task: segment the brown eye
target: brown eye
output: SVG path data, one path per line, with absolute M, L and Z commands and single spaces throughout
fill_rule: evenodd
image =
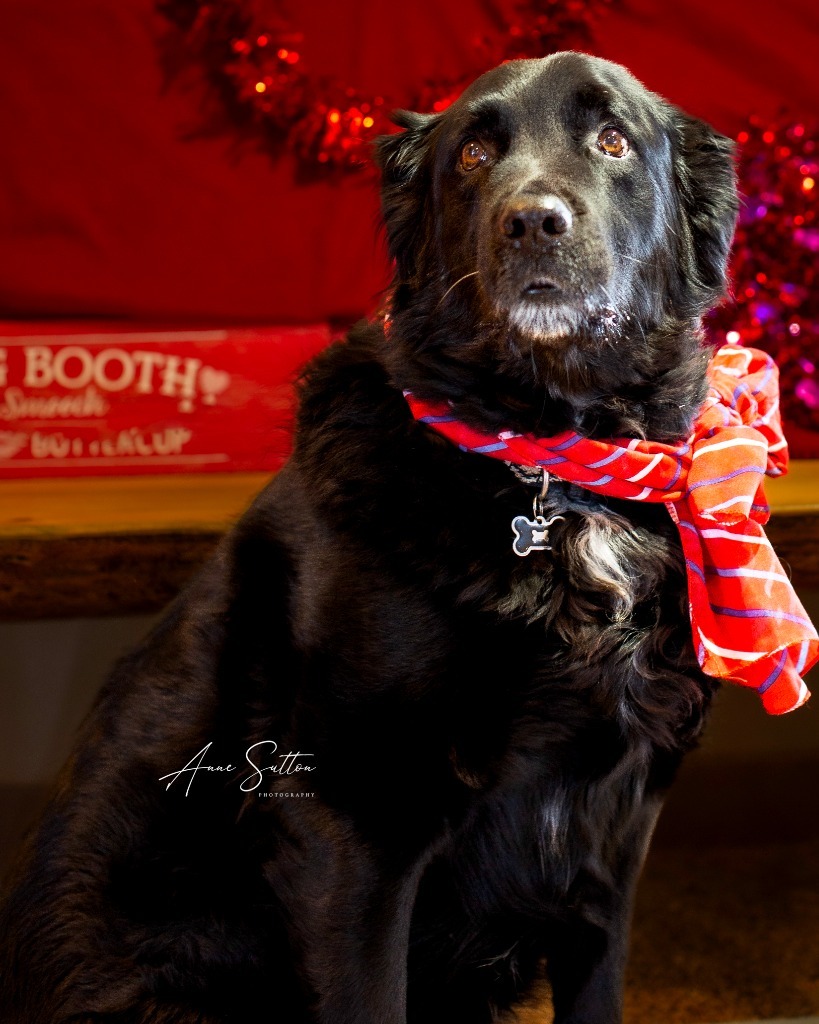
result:
M 488 155 L 485 147 L 475 140 L 469 140 L 462 148 L 460 155 L 460 163 L 462 168 L 466 171 L 470 171 L 474 170 L 483 164 L 486 160 Z
M 599 134 L 597 140 L 597 145 L 599 149 L 609 156 L 616 158 L 622 158 L 629 152 L 629 142 L 625 135 L 617 129 L 613 127 L 606 127 Z

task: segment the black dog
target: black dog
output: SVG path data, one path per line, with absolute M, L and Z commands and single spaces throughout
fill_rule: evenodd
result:
M 632 892 L 664 791 L 700 731 L 715 684 L 697 668 L 687 618 L 685 577 L 674 525 L 663 508 L 607 499 L 554 480 L 543 513 L 564 517 L 552 528 L 552 550 L 516 557 L 509 522 L 530 509 L 534 490 L 499 461 L 462 451 L 411 416 L 402 391 L 452 403 L 455 413 L 474 428 L 672 440 L 686 436 L 706 391 L 699 318 L 721 296 L 737 204 L 730 142 L 647 91 L 621 67 L 568 52 L 539 61 L 511 62 L 482 77 L 441 116 L 400 115 L 404 132 L 379 141 L 387 234 L 397 267 L 388 325 L 363 325 L 311 364 L 303 378 L 295 454 L 141 648 L 119 665 L 97 703 L 17 876 L 2 918 L 2 1022 L 377 1024 L 487 1023 L 525 996 L 546 964 L 559 1024 L 615 1024 L 619 1019 Z

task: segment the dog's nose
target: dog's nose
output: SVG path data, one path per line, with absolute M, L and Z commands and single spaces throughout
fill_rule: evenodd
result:
M 512 199 L 503 210 L 500 219 L 501 233 L 510 239 L 538 243 L 552 238 L 571 233 L 573 220 L 571 211 L 566 203 L 558 197 L 553 195 L 519 196 Z

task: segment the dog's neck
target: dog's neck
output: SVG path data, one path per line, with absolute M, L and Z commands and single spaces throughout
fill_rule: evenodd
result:
M 674 441 L 686 436 L 706 394 L 705 370 L 709 353 L 701 342 L 698 323 L 667 323 L 655 329 L 651 336 L 622 334 L 614 345 L 594 345 L 586 338 L 563 338 L 545 342 L 527 339 L 494 325 L 480 325 L 469 331 L 449 316 L 423 318 L 423 312 L 412 307 L 391 314 L 382 357 L 396 386 L 426 400 L 450 402 L 456 415 L 471 427 L 492 432 L 507 429 L 546 436 L 570 429 L 590 437 L 641 437 L 659 441 Z M 422 346 L 410 344 L 406 339 L 424 337 Z

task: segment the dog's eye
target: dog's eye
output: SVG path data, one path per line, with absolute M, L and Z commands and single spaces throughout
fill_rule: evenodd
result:
M 616 128 L 610 126 L 603 129 L 599 134 L 597 140 L 597 145 L 600 150 L 609 156 L 616 158 L 622 158 L 629 152 L 629 142 L 625 135 Z
M 461 149 L 460 158 L 461 167 L 466 171 L 470 171 L 474 170 L 483 164 L 488 159 L 488 153 L 485 147 L 481 143 L 473 139 L 466 142 Z

